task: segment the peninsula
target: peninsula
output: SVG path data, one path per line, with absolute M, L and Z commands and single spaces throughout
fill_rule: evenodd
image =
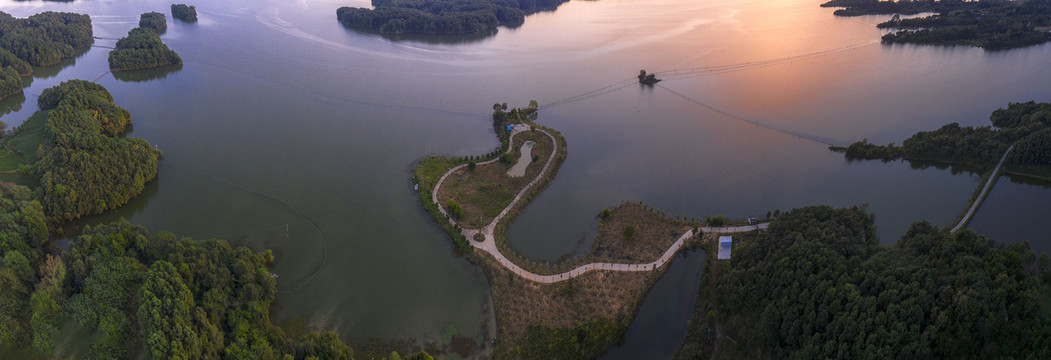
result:
M 661 275 L 674 255 L 684 248 L 714 241 L 714 234 L 763 230 L 768 224 L 720 227 L 705 227 L 699 222 L 681 218 L 673 219 L 640 203 L 628 202 L 598 212 L 599 232 L 590 253 L 553 263 L 535 261 L 518 253 L 507 243 L 505 232 L 507 225 L 554 176 L 567 156 L 565 139 L 556 131 L 536 124 L 537 104 L 534 100 L 528 107 L 508 109 L 506 104 L 494 104 L 493 127 L 501 142 L 500 148 L 485 155 L 454 158 L 433 156 L 421 160 L 413 171 L 424 207 L 453 239 L 460 253 L 483 268 L 489 277 L 497 323 L 496 358 L 531 359 L 588 359 L 596 357 L 622 337 L 631 322 L 644 294 Z
M 1051 4 L 1042 0 L 1001 1 L 997 0 L 951 1 L 920 0 L 914 1 L 846 0 L 832 0 L 820 6 L 842 8 L 833 13 L 838 16 L 854 16 L 876 14 L 895 15 L 891 20 L 878 24 L 879 29 L 898 29 L 881 37 L 884 43 L 905 43 L 939 45 L 959 45 L 974 46 L 989 50 L 1000 50 L 1030 46 L 1051 41 Z M 899 15 L 910 15 L 920 13 L 938 13 L 930 16 L 902 19 Z

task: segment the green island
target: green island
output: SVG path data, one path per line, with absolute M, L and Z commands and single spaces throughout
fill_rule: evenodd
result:
M 1027 177 L 1036 180 L 1051 181 L 1051 103 L 1039 103 L 1031 101 L 1024 103 L 1014 103 L 993 112 L 990 117 L 992 126 L 962 127 L 957 123 L 948 124 L 937 130 L 919 132 L 904 141 L 900 146 L 893 143 L 886 145 L 871 144 L 866 140 L 855 142 L 843 150 L 849 159 L 877 159 L 888 161 L 901 159 L 908 160 L 918 167 L 934 164 L 958 166 L 980 172 L 986 172 L 992 169 L 1011 144 L 1017 144 L 1004 163 L 1004 169 L 1008 174 Z
M 73 57 L 76 49 L 89 47 L 93 42 L 91 20 L 88 15 L 59 12 L 44 12 L 24 19 L 16 18 L 7 13 L 0 11 L 0 99 L 21 93 L 23 85 L 21 77 L 31 76 L 33 72 L 32 66 L 50 66 L 58 64 L 61 60 Z
M 673 218 L 637 202 L 627 202 L 597 212 L 598 234 L 587 255 L 553 263 L 532 261 L 508 247 L 505 236 L 506 226 L 554 176 L 567 155 L 565 139 L 556 131 L 536 124 L 537 103 L 533 100 L 528 107 L 508 109 L 507 104 L 495 104 L 492 118 L 495 131 L 501 142 L 500 148 L 484 155 L 455 158 L 432 156 L 422 159 L 413 170 L 421 202 L 439 225 L 453 238 L 459 253 L 483 268 L 490 282 L 497 326 L 494 357 L 504 359 L 588 359 L 596 357 L 622 338 L 632 321 L 644 295 L 664 271 L 668 262 L 681 249 L 714 240 L 714 234 L 722 232 L 752 231 L 766 226 L 757 225 L 734 228 L 702 228 L 698 219 Z M 709 225 L 723 225 L 723 217 L 709 218 Z
M 90 16 L 81 14 L 49 11 L 37 14 L 24 19 L 16 18 L 5 12 L 0 12 L 0 67 L 12 66 L 24 77 L 32 74 L 31 66 L 50 66 L 58 64 L 61 60 L 75 56 L 74 50 L 89 47 L 94 41 Z
M 731 260 L 709 260 L 705 265 L 698 297 L 686 338 L 675 359 L 796 358 L 1045 358 L 1051 356 L 1051 261 L 1046 254 L 1037 256 L 1025 242 L 1006 246 L 967 230 L 951 234 L 926 222 L 915 222 L 895 245 L 879 246 L 872 215 L 859 208 L 834 209 L 823 205 L 792 210 L 777 217 L 766 231 L 736 236 Z
M 820 6 L 825 7 L 841 7 L 833 13 L 839 16 L 855 16 L 877 14 L 895 14 L 891 20 L 878 24 L 881 29 L 898 29 L 882 37 L 882 43 L 906 43 L 940 45 L 964 45 L 980 47 L 989 50 L 1000 50 L 1030 46 L 1051 41 L 1051 5 L 1045 0 L 1024 0 L 1010 1 L 988 0 L 964 1 L 940 1 L 928 0 L 906 1 L 854 0 L 832 0 Z M 910 15 L 920 13 L 938 13 L 930 16 L 901 19 L 899 15 Z
M 281 327 L 270 322 L 276 294 L 276 278 L 268 271 L 275 259 L 271 250 L 256 252 L 243 247 L 235 249 L 223 240 L 194 240 L 163 232 L 153 233 L 124 221 L 85 227 L 72 240 L 68 250 L 60 250 L 52 240 L 65 235 L 61 227 L 77 217 L 116 208 L 141 191 L 143 183 L 154 178 L 160 153 L 143 140 L 121 137 L 132 123 L 128 111 L 114 104 L 114 99 L 104 87 L 84 80 L 71 80 L 45 90 L 38 99 L 39 111 L 12 132 L 0 138 L 2 173 L 0 180 L 0 354 L 21 358 L 52 358 L 64 333 L 91 333 L 88 359 L 146 358 L 171 359 L 352 359 L 356 352 L 332 331 L 311 331 L 302 326 Z M 359 357 L 425 360 L 433 358 L 422 350 L 404 357 L 389 347 L 377 347 L 358 352 Z
M 151 29 L 155 31 L 156 33 L 161 34 L 165 32 L 167 27 L 166 20 L 164 14 L 157 12 L 149 12 L 141 14 L 140 19 L 138 25 L 139 27 Z
M 416 34 L 431 35 L 484 35 L 497 33 L 497 26 L 516 27 L 524 23 L 525 16 L 541 11 L 554 9 L 569 0 L 458 0 L 454 1 L 426 0 L 397 1 L 393 0 L 372 0 L 373 9 L 346 7 L 340 7 L 337 11 L 337 20 L 346 27 L 386 35 Z
M 152 28 L 138 27 L 129 31 L 128 35 L 118 40 L 115 49 L 110 52 L 108 59 L 110 70 L 116 72 L 151 68 L 170 65 L 182 65 L 182 60 L 176 52 L 168 48 L 161 40 L 158 34 Z
M 171 11 L 173 18 L 177 19 L 184 22 L 192 23 L 197 21 L 197 14 L 195 6 L 191 6 L 184 4 L 171 4 Z

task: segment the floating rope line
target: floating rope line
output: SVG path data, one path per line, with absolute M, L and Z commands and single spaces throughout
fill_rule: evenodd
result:
M 301 218 L 311 226 L 319 236 L 322 247 L 322 260 L 315 270 L 303 279 L 295 286 L 290 290 L 280 290 L 276 293 L 294 293 L 313 280 L 318 273 L 323 269 L 327 262 L 327 242 L 324 234 L 313 220 L 306 216 L 297 208 L 287 201 L 278 197 L 231 181 L 204 171 L 192 168 L 176 166 L 171 166 L 174 168 L 195 172 L 217 181 L 221 182 L 275 201 L 280 203 L 292 211 L 294 215 Z
M 660 84 L 655 85 L 687 100 L 702 106 L 708 109 L 736 120 L 742 121 L 770 130 L 808 140 L 829 146 L 838 146 L 827 140 L 806 134 L 778 128 L 758 121 L 746 118 L 727 112 L 705 103 L 685 95 Z

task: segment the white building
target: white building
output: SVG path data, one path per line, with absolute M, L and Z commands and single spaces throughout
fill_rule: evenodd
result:
M 731 255 L 732 241 L 732 236 L 719 236 L 719 246 L 718 250 L 717 259 L 730 259 Z

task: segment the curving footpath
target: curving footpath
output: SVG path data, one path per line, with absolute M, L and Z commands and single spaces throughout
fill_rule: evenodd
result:
M 654 262 L 636 264 L 620 263 L 591 263 L 583 265 L 566 272 L 550 275 L 543 275 L 531 272 L 519 266 L 502 254 L 495 241 L 494 230 L 496 226 L 503 218 L 533 186 L 537 184 L 550 167 L 559 150 L 557 139 L 548 132 L 536 129 L 551 137 L 554 145 L 552 152 L 544 167 L 534 180 L 524 187 L 501 213 L 482 229 L 462 229 L 463 234 L 474 248 L 487 252 L 491 255 L 503 266 L 514 273 L 529 280 L 540 283 L 553 283 L 571 279 L 591 271 L 603 270 L 612 271 L 650 271 L 658 269 L 668 263 L 693 234 L 693 230 L 688 230 L 681 236 Z M 698 230 L 708 233 L 733 233 L 754 231 L 767 228 L 769 223 L 734 227 L 702 227 Z M 432 192 L 432 201 L 438 205 L 439 211 L 448 218 L 451 224 L 459 226 L 448 214 L 438 201 L 438 193 L 442 183 L 450 174 L 467 165 L 463 164 L 454 167 L 445 173 L 436 184 Z M 531 129 L 526 125 L 516 125 L 511 133 L 508 148 L 513 148 L 513 138 L 519 133 Z M 473 240 L 474 236 L 479 233 L 484 236 L 484 241 L 478 242 Z M 498 161 L 498 158 L 476 164 L 483 165 Z
M 1001 167 L 1008 155 L 1013 149 L 1015 145 L 1013 144 L 1007 149 L 998 163 L 992 172 L 978 196 L 975 199 L 971 206 L 961 220 L 950 230 L 950 234 L 953 234 L 960 230 L 964 225 L 968 223 L 975 212 L 984 200 L 985 197 L 991 186 L 998 177 Z

